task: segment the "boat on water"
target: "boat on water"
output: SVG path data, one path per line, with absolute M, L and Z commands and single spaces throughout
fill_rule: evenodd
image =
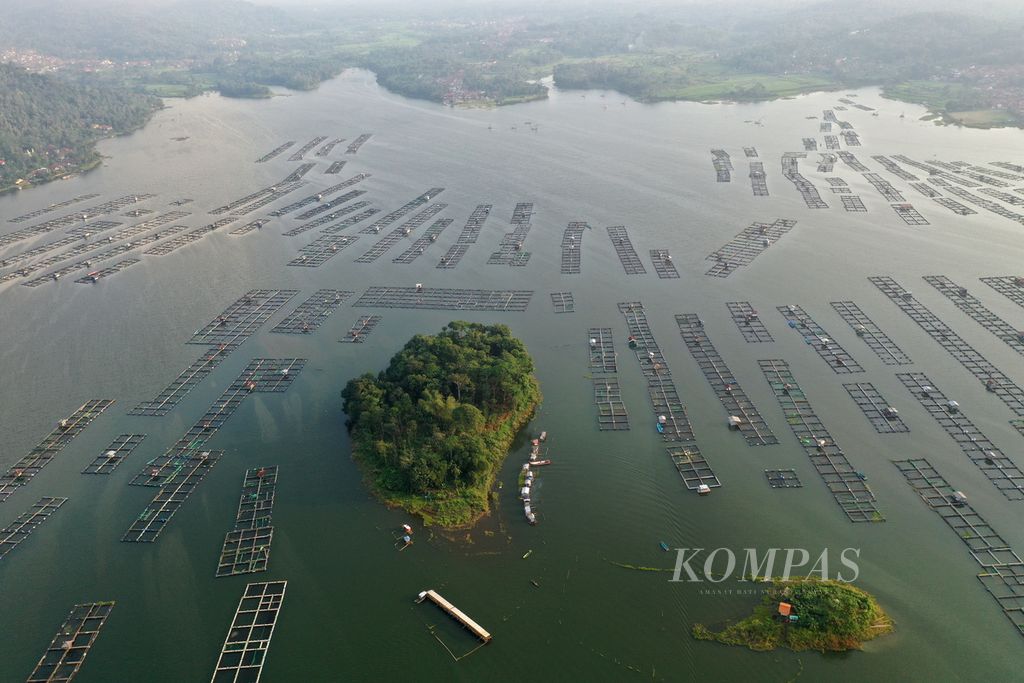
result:
M 546 460 L 540 460 L 534 461 L 530 464 L 533 466 L 541 466 L 548 465 L 552 463 L 552 460 L 548 459 L 544 459 Z
M 670 547 L 666 542 L 662 541 L 659 544 L 663 551 L 668 552 L 670 549 Z
M 661 422 L 657 422 L 659 423 L 656 423 L 656 428 L 659 433 L 663 434 L 664 432 L 664 426 Z

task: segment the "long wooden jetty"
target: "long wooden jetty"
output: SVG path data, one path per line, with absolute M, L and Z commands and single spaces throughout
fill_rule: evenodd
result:
M 418 604 L 427 599 L 435 603 L 469 630 L 477 637 L 485 643 L 491 642 L 492 638 L 491 634 L 476 622 L 435 591 L 430 589 L 419 593 L 416 603 Z

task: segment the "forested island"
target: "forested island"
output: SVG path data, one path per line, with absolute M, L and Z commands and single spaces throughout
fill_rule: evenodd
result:
M 363 466 L 369 486 L 385 502 L 421 516 L 425 523 L 450 528 L 470 525 L 490 510 L 489 494 L 498 471 L 518 431 L 528 422 L 541 400 L 539 385 L 533 375 L 534 365 L 523 343 L 514 337 L 507 326 L 454 321 L 436 335 L 415 335 L 390 361 L 388 367 L 377 375 L 365 374 L 348 382 L 342 393 L 354 458 Z
M 726 644 L 744 646 L 757 651 L 770 651 L 782 646 L 792 650 L 843 651 L 860 648 L 863 643 L 892 631 L 893 623 L 871 595 L 845 582 L 806 577 L 786 580 L 777 579 L 760 582 L 757 587 L 766 589 L 760 603 L 750 616 L 717 632 L 701 624 L 693 626 L 693 636 L 700 640 L 711 640 Z M 786 605 L 786 615 L 780 614 L 780 603 Z

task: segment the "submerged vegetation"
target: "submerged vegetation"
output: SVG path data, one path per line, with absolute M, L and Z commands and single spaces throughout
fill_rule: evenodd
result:
M 458 321 L 449 323 L 438 335 L 415 335 L 378 375 L 366 374 L 350 381 L 342 392 L 355 458 L 364 466 L 373 489 L 384 501 L 422 516 L 425 522 L 454 527 L 470 524 L 489 511 L 488 493 L 517 431 L 530 419 L 542 396 L 533 374 L 533 363 L 524 345 L 503 325 L 486 325 Z
M 764 581 L 766 588 L 761 602 L 750 616 L 717 632 L 701 624 L 694 625 L 692 633 L 695 638 L 742 646 L 758 651 L 766 651 L 784 647 L 794 650 L 843 651 L 860 648 L 863 643 L 893 630 L 893 623 L 871 595 L 845 582 L 806 577 Z M 779 602 L 790 604 L 795 621 L 779 615 Z

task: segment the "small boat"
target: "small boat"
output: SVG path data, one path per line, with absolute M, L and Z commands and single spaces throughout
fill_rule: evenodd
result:
M 670 550 L 670 546 L 666 543 L 663 541 L 659 543 L 659 544 L 663 551 L 667 552 Z
M 532 554 L 533 550 L 531 549 L 530 549 L 523 555 L 523 559 L 526 559 Z
M 664 428 L 663 424 L 659 422 L 659 423 L 656 424 L 656 428 L 659 433 L 662 434 L 664 433 Z
M 542 460 L 534 461 L 530 464 L 533 466 L 542 466 L 551 464 L 553 462 L 549 459 L 544 459 L 546 460 Z
M 531 578 L 531 583 L 534 587 L 539 588 L 540 588 L 540 584 L 535 580 L 532 580 Z

